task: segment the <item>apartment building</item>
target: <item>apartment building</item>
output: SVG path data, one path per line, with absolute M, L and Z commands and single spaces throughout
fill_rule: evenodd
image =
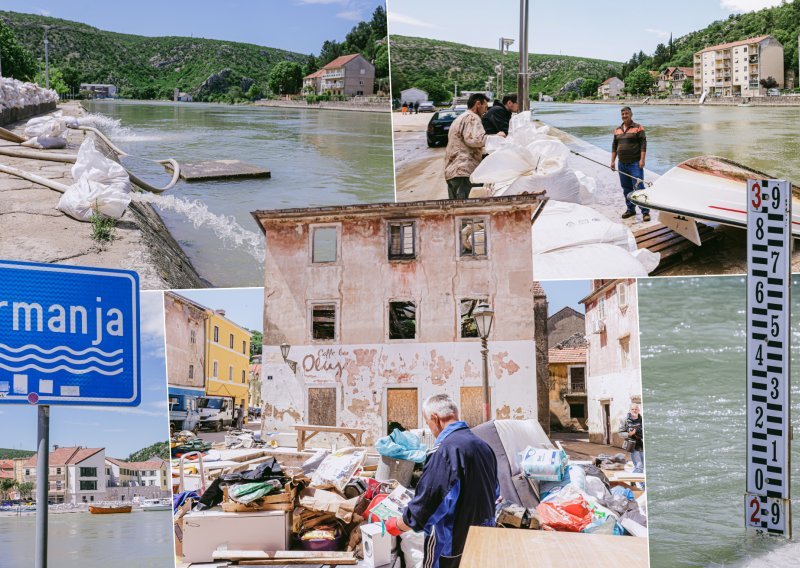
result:
M 626 415 L 632 402 L 641 403 L 641 372 L 639 362 L 638 298 L 635 279 L 618 280 L 593 280 L 590 293 L 580 301 L 585 305 L 587 350 L 586 369 L 587 423 L 591 442 L 605 444 L 622 445 L 618 432 L 619 423 Z
M 329 92 L 336 95 L 357 96 L 371 96 L 374 92 L 375 66 L 360 54 L 343 55 L 335 59 L 322 68 L 323 73 L 321 77 L 321 92 Z
M 207 308 L 191 300 L 173 292 L 165 292 L 164 297 L 168 389 L 172 407 L 181 407 L 181 397 L 187 396 L 194 397 L 205 395 L 205 367 L 207 343 L 206 338 L 206 321 L 209 316 Z
M 604 99 L 612 99 L 619 98 L 623 93 L 625 85 L 624 81 L 623 81 L 617 77 L 612 77 L 605 80 L 598 88 L 598 96 Z
M 65 447 L 54 446 L 54 450 L 49 455 L 48 494 L 48 500 L 53 503 L 88 503 L 104 500 L 106 492 L 105 459 L 105 452 L 103 448 Z M 37 484 L 37 457 L 35 453 L 23 463 L 23 481 Z
M 107 457 L 105 461 L 105 467 L 108 489 L 120 487 L 139 487 L 143 488 L 150 487 L 156 488 L 160 491 L 167 491 L 169 481 L 169 464 L 164 460 L 156 458 L 140 462 L 133 462 Z
M 710 96 L 738 96 L 749 97 L 766 95 L 766 89 L 760 84 L 761 80 L 771 77 L 777 81 L 779 89 L 784 86 L 784 50 L 782 44 L 769 34 L 738 41 L 708 47 L 694 54 L 694 94 L 699 95 L 705 92 Z
M 233 398 L 235 407 L 243 407 L 246 411 L 249 406 L 250 344 L 251 332 L 225 317 L 226 311 L 219 310 L 208 311 L 206 334 L 207 339 L 206 394 L 212 396 L 223 396 Z

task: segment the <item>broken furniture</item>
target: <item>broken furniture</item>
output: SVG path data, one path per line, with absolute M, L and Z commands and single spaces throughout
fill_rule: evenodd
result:
M 539 568 L 595 568 L 599 566 L 625 566 L 636 567 L 648 565 L 648 538 L 623 538 L 616 536 L 563 532 L 528 530 L 524 531 L 489 527 L 473 527 L 469 529 L 460 568 L 504 568 L 508 566 L 522 567 L 535 565 Z
M 362 428 L 352 428 L 314 425 L 296 424 L 292 427 L 297 431 L 298 440 L 297 441 L 297 451 L 303 451 L 307 442 L 315 436 L 321 433 L 327 433 L 340 434 L 346 437 L 353 447 L 363 447 L 363 436 L 366 430 Z

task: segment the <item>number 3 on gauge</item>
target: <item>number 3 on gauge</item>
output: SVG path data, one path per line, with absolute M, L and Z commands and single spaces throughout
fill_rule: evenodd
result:
M 760 210 L 762 203 L 761 189 L 759 183 L 754 183 L 751 188 L 752 198 L 751 203 L 753 210 Z

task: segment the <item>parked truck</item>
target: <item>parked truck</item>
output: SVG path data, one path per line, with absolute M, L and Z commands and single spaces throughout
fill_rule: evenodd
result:
M 200 415 L 197 406 L 197 396 L 185 394 L 170 394 L 169 399 L 169 411 L 170 427 L 171 431 L 175 431 L 188 430 L 196 433 L 199 429 L 200 425 Z
M 235 406 L 235 401 L 233 397 L 213 396 L 204 396 L 198 398 L 197 402 L 200 418 L 200 428 L 205 428 L 212 429 L 219 432 L 224 428 L 229 428 L 234 424 Z

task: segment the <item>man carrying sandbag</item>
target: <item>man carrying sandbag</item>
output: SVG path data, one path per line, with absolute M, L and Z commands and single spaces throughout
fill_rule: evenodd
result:
M 465 199 L 469 197 L 472 186 L 469 177 L 480 163 L 484 153 L 484 147 L 487 135 L 480 118 L 487 112 L 489 99 L 483 93 L 473 93 L 468 100 L 468 111 L 461 114 L 453 121 L 448 134 L 448 142 L 445 155 L 445 178 L 447 182 L 449 199 Z M 498 135 L 504 137 L 504 132 Z
M 416 489 L 416 493 L 402 517 L 392 517 L 386 524 L 387 532 L 395 536 L 409 530 L 425 532 L 424 559 L 425 568 L 455 568 L 459 566 L 467 535 L 470 526 L 494 526 L 494 507 L 498 491 L 497 461 L 489 445 L 472 433 L 466 423 L 458 419 L 458 410 L 452 399 L 446 394 L 431 396 L 423 404 L 423 417 L 436 439 L 434 447 L 429 456 Z
M 628 195 L 634 191 L 644 189 L 644 172 L 647 144 L 645 130 L 643 126 L 632 121 L 633 114 L 631 108 L 626 106 L 621 109 L 622 124 L 614 130 L 612 147 L 611 170 L 619 170 L 619 176 L 626 202 L 627 211 L 621 215 L 622 219 L 627 219 L 636 215 L 636 206 L 628 200 Z M 649 209 L 641 207 L 644 223 L 650 221 Z M 619 157 L 619 162 L 617 167 L 617 157 Z
M 518 111 L 517 94 L 508 94 L 503 97 L 502 102 L 496 100 L 492 107 L 482 116 L 482 124 L 487 135 L 493 135 L 501 133 L 508 135 L 509 131 L 509 126 L 512 115 Z

